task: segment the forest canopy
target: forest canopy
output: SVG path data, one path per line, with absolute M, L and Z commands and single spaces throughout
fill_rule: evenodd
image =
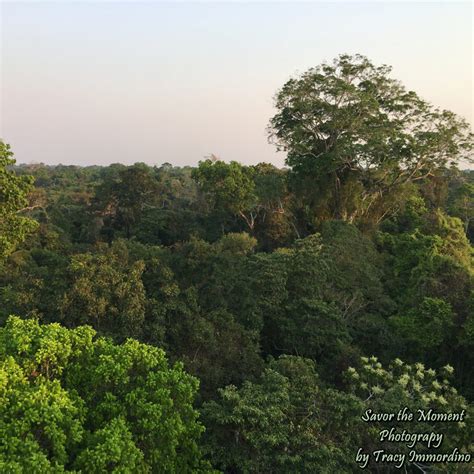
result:
M 212 155 L 193 167 L 112 164 L 108 166 L 16 165 L 9 145 L 0 144 L 0 472 L 104 472 L 357 473 L 356 453 L 383 449 L 404 453 L 407 472 L 469 472 L 473 463 L 433 463 L 410 460 L 407 445 L 380 441 L 378 434 L 384 428 L 442 434 L 442 452 L 473 453 L 474 344 L 473 225 L 474 171 L 462 168 L 472 160 L 473 136 L 465 120 L 430 104 L 392 78 L 390 66 L 376 66 L 366 57 L 343 55 L 289 80 L 275 95 L 276 112 L 268 127 L 270 140 L 287 153 L 286 165 L 228 163 Z M 404 407 L 413 412 L 465 413 L 462 423 L 365 423 L 362 417 L 367 412 L 395 412 Z M 393 462 L 369 460 L 369 472 L 398 472 Z M 421 441 L 414 446 L 420 456 L 434 452 Z

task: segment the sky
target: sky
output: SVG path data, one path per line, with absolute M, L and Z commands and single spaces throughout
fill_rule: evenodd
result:
M 436 105 L 453 111 L 473 123 L 473 3 L 355 2 L 278 2 L 218 2 L 122 2 L 102 1 L 66 2 L 1 2 L 1 74 L 0 137 L 11 145 L 19 163 L 76 164 L 81 165 L 144 162 L 153 165 L 168 162 L 178 166 L 193 165 L 213 153 L 225 161 L 235 160 L 248 165 L 266 161 L 282 166 L 285 156 L 268 143 L 266 127 L 274 112 L 273 95 L 289 78 L 342 53 L 359 53 L 367 56 L 375 63 L 393 65 L 392 76 Z

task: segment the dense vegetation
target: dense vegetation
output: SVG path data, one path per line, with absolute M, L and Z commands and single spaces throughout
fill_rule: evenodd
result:
M 0 144 L 0 432 L 0 472 L 184 472 L 272 473 L 357 472 L 355 457 L 359 447 L 368 452 L 378 448 L 377 432 L 386 425 L 364 423 L 360 416 L 368 409 L 386 413 L 403 407 L 469 414 L 464 423 L 436 425 L 435 431 L 446 434 L 442 451 L 472 452 L 474 381 L 473 203 L 474 172 L 458 168 L 471 155 L 473 140 L 466 123 L 450 112 L 437 110 L 389 76 L 390 68 L 375 66 L 362 56 L 342 56 L 287 82 L 276 96 L 277 113 L 270 121 L 270 138 L 287 153 L 287 169 L 263 163 L 251 167 L 210 157 L 194 168 L 144 165 L 78 166 L 15 165 L 8 145 Z M 469 465 L 435 464 L 443 472 L 469 472 Z M 417 432 L 433 431 L 432 423 L 396 426 Z M 395 464 L 369 463 L 370 472 L 391 472 Z M 422 472 L 426 465 L 407 462 L 409 472 Z

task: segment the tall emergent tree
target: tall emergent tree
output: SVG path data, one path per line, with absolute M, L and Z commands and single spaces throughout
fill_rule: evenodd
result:
M 15 250 L 16 246 L 23 241 L 26 236 L 37 227 L 37 223 L 31 219 L 20 214 L 26 207 L 28 203 L 27 197 L 28 193 L 32 187 L 32 177 L 28 176 L 18 176 L 12 171 L 7 168 L 15 163 L 15 161 L 9 145 L 0 140 L 0 263 L 11 253 Z
M 270 138 L 283 150 L 288 153 L 286 163 L 292 168 L 289 175 L 292 189 L 300 198 L 302 208 L 312 217 L 318 211 L 319 219 L 330 218 L 342 219 L 351 222 L 362 219 L 380 220 L 400 204 L 401 192 L 411 183 L 429 176 L 438 168 L 470 157 L 474 139 L 466 122 L 451 112 L 435 108 L 412 91 L 408 91 L 400 82 L 389 77 L 391 67 L 384 65 L 377 67 L 364 56 L 341 55 L 330 64 L 324 63 L 288 81 L 276 95 L 277 114 L 270 121 Z

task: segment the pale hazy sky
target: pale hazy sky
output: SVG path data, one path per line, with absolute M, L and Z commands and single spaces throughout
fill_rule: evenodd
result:
M 1 114 L 0 137 L 11 144 L 19 162 L 44 162 L 50 164 L 108 164 L 114 162 L 159 164 L 168 161 L 176 165 L 193 165 L 212 152 L 223 159 L 251 163 L 266 161 L 281 165 L 285 157 L 267 143 L 266 127 L 273 112 L 273 95 L 289 77 L 343 53 L 362 53 L 376 62 L 393 65 L 393 76 L 435 104 L 454 111 L 473 122 L 473 84 L 472 3 L 380 2 L 249 3 L 75 2 L 3 2 L 1 6 L 2 47 L 1 52 Z

